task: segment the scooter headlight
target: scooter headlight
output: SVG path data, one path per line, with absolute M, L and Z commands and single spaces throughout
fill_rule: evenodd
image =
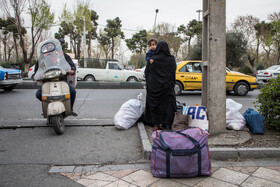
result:
M 61 70 L 53 70 L 55 71 L 50 71 L 45 73 L 45 78 L 49 79 L 59 77 L 61 76 L 62 72 Z

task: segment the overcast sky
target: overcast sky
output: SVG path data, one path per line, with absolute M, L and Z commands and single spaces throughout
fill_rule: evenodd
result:
M 182 24 L 186 25 L 193 19 L 198 19 L 198 13 L 195 11 L 202 9 L 202 0 L 90 0 L 90 5 L 92 10 L 96 11 L 99 16 L 98 25 L 106 25 L 106 20 L 118 17 L 121 19 L 126 38 L 130 38 L 132 34 L 137 31 L 128 31 L 131 30 L 137 30 L 144 29 L 149 30 L 153 28 L 155 19 L 155 10 L 159 9 L 157 16 L 157 24 L 165 22 L 176 25 L 176 27 Z M 238 16 L 253 15 L 262 20 L 266 20 L 269 13 L 278 12 L 280 11 L 280 0 L 226 0 L 226 14 L 227 26 L 229 26 Z M 77 4 L 77 0 L 45 0 L 50 4 L 52 9 L 56 13 L 56 18 L 61 14 L 64 4 L 67 3 L 67 7 L 70 11 L 74 10 Z

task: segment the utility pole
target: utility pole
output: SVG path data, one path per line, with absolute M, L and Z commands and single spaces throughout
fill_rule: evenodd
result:
M 83 50 L 84 64 L 85 69 L 87 67 L 86 54 L 86 29 L 85 20 L 85 16 L 83 16 Z
M 159 11 L 159 9 L 156 9 L 155 12 L 156 12 L 154 24 L 154 38 L 156 38 L 156 24 L 157 14 Z
M 214 135 L 224 133 L 226 132 L 226 12 L 226 0 L 203 0 L 203 13 L 202 54 L 202 65 L 203 69 L 202 78 L 202 105 L 206 107 L 208 112 L 209 126 L 209 132 Z
M 195 11 L 198 13 L 198 21 L 200 21 L 200 13 L 204 10 L 199 10 Z

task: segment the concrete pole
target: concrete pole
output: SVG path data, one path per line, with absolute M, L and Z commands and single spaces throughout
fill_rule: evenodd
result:
M 226 131 L 226 69 L 226 16 L 225 12 L 226 8 L 226 0 L 203 0 L 203 38 L 202 42 L 203 46 L 202 48 L 203 72 L 202 101 L 202 105 L 207 107 L 209 123 L 209 130 L 212 135 L 218 134 L 227 132 Z
M 200 21 L 200 13 L 204 10 L 199 10 L 195 11 L 198 13 L 198 21 Z
M 85 25 L 86 27 L 85 22 L 85 16 L 83 16 L 83 50 L 84 64 L 85 69 L 87 67 L 86 54 L 86 29 Z
M 157 14 L 159 11 L 159 9 L 156 9 L 155 12 L 156 12 L 154 24 L 154 37 L 156 40 L 156 24 Z

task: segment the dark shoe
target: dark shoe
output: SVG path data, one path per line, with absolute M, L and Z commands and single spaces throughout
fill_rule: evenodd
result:
M 78 116 L 78 114 L 77 113 L 72 111 L 72 114 L 70 115 L 74 116 Z

